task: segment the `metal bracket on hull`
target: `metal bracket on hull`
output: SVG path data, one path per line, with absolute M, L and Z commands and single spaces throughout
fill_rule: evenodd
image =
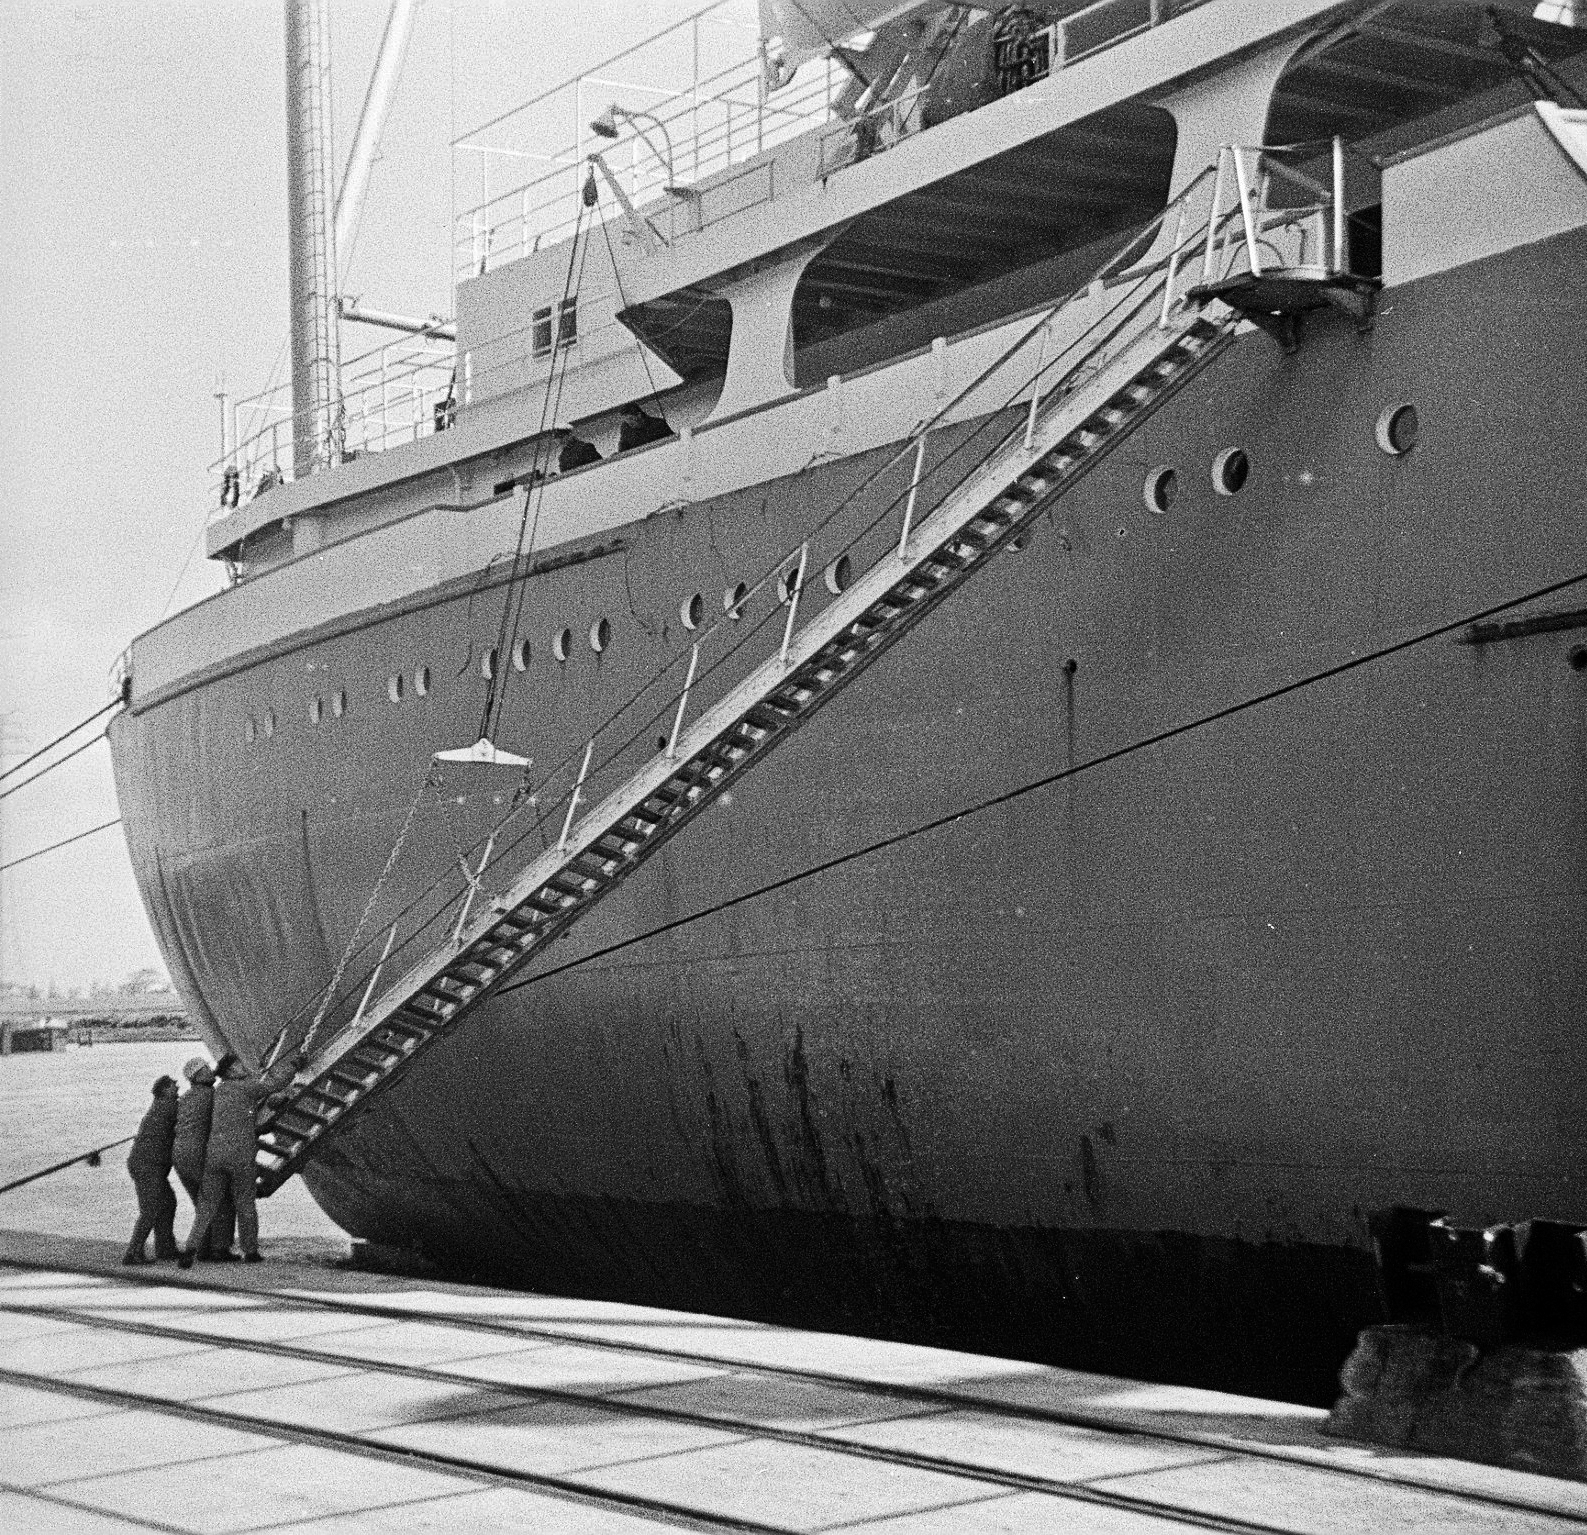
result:
M 1187 296 L 1192 302 L 1202 303 L 1217 299 L 1272 335 L 1287 354 L 1299 348 L 1304 314 L 1331 307 L 1352 318 L 1361 332 L 1372 328 L 1379 280 L 1350 275 L 1270 269 L 1254 276 L 1250 272 L 1193 288 Z

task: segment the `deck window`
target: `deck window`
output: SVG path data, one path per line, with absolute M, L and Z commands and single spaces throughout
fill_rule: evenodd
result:
M 532 352 L 535 357 L 547 356 L 552 351 L 553 339 L 552 310 L 549 306 L 534 311 L 531 324 Z

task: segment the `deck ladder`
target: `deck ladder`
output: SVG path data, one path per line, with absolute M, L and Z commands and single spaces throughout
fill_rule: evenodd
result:
M 574 822 L 571 811 L 560 842 L 540 855 L 452 939 L 437 946 L 313 1054 L 282 1102 L 262 1119 L 258 1177 L 260 1193 L 270 1194 L 302 1166 L 320 1142 L 433 1042 L 451 1030 L 743 775 L 1010 542 L 1035 515 L 1078 481 L 1229 343 L 1240 320 L 1222 305 L 1171 311 L 1165 298 L 1161 314 L 1152 302 L 1078 363 L 1040 411 L 1032 407 L 1025 431 L 1015 430 L 952 492 L 811 621 L 795 631 L 791 614 L 780 648 L 672 739 L 670 745 Z

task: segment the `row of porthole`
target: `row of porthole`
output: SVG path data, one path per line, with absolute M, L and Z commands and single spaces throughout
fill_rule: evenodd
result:
M 1405 456 L 1416 444 L 1419 437 L 1419 415 L 1415 406 L 1408 403 L 1399 403 L 1384 408 L 1375 424 L 1374 437 L 1380 450 L 1390 456 Z M 1252 470 L 1248 454 L 1240 447 L 1230 447 L 1216 455 L 1211 468 L 1212 489 L 1220 496 L 1231 497 L 1238 494 L 1248 482 Z M 1148 510 L 1157 515 L 1166 514 L 1178 497 L 1179 473 L 1173 466 L 1157 466 L 1149 472 L 1143 486 L 1143 499 Z
M 278 724 L 274 711 L 268 709 L 258 716 L 248 715 L 244 722 L 244 737 L 246 742 L 253 743 L 262 735 L 265 739 L 273 738 Z M 316 695 L 309 700 L 308 711 L 310 722 L 317 725 L 323 720 L 326 709 L 326 698 L 321 695 Z M 330 712 L 334 718 L 341 718 L 347 711 L 347 697 L 344 690 L 337 690 L 330 695 L 329 704 Z
M 603 617 L 592 623 L 588 635 L 589 647 L 598 654 L 607 650 L 611 644 L 612 632 L 610 621 Z M 565 627 L 553 637 L 552 651 L 558 663 L 566 663 L 574 647 L 574 630 Z M 527 672 L 531 656 L 530 641 L 520 638 L 511 647 L 510 660 L 513 670 Z M 480 675 L 487 681 L 494 680 L 499 664 L 499 649 L 493 646 L 481 653 L 479 664 Z M 409 688 L 403 673 L 394 673 L 387 678 L 387 697 L 394 703 L 402 702 Z M 421 665 L 413 672 L 412 691 L 417 697 L 427 696 L 431 689 L 431 672 L 428 666 Z
M 829 590 L 839 594 L 850 581 L 851 562 L 845 554 L 828 566 L 824 577 Z M 589 647 L 599 655 L 610 647 L 613 629 L 609 620 L 601 616 L 592 623 L 588 632 Z M 245 740 L 252 744 L 261 733 L 269 739 L 277 728 L 273 711 L 259 717 L 247 716 L 244 727 Z M 732 620 L 741 617 L 750 592 L 742 581 L 724 592 L 724 611 Z M 679 615 L 687 629 L 695 630 L 704 619 L 704 598 L 698 592 L 683 602 Z M 553 637 L 552 652 L 558 663 L 566 663 L 574 648 L 574 631 L 566 626 Z M 386 677 L 386 695 L 392 703 L 402 703 L 411 688 L 406 673 L 398 672 Z M 510 654 L 512 668 L 522 674 L 530 664 L 531 644 L 522 637 L 513 643 Z M 432 689 L 432 670 L 426 665 L 419 665 L 412 674 L 411 689 L 415 696 L 426 697 Z M 482 653 L 479 664 L 480 675 L 487 681 L 495 679 L 500 653 L 494 645 Z M 778 578 L 778 599 L 786 605 L 797 583 L 797 569 L 787 570 Z M 324 718 L 325 699 L 317 695 L 309 701 L 310 723 L 319 724 Z M 346 693 L 339 689 L 331 698 L 332 715 L 338 719 L 346 712 Z
M 852 561 L 846 553 L 829 563 L 823 573 L 823 581 L 828 591 L 838 596 L 846 590 L 852 579 Z M 745 612 L 750 594 L 748 586 L 743 581 L 724 589 L 722 601 L 723 613 L 732 621 L 738 621 Z M 679 607 L 679 619 L 686 630 L 696 631 L 704 621 L 706 604 L 703 595 L 697 592 L 684 600 Z M 778 604 L 787 606 L 799 588 L 798 566 L 791 566 L 778 574 L 776 585 Z

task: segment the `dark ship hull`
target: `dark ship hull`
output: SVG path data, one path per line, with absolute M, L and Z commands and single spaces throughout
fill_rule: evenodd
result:
M 1357 1329 L 1378 1315 L 1366 1215 L 1394 1202 L 1448 1209 L 1462 1222 L 1580 1214 L 1587 1201 L 1580 1022 L 1587 997 L 1587 669 L 1587 585 L 1552 588 L 1587 570 L 1587 296 L 1579 231 L 1392 290 L 1373 330 L 1314 317 L 1295 355 L 1248 334 L 1001 558 L 610 899 L 522 985 L 438 1045 L 317 1156 L 304 1175 L 318 1202 L 351 1233 L 523 1286 L 863 1330 L 1121 1373 L 1324 1401 Z M 374 611 L 137 704 L 114 727 L 118 788 L 141 887 L 175 978 L 203 1010 L 210 1040 L 257 1052 L 330 982 L 434 751 L 474 739 L 504 590 L 483 580 Z M 526 582 L 530 667 L 511 681 L 500 739 L 544 763 L 558 760 L 686 638 L 675 619 L 681 595 L 716 592 L 773 558 L 872 463 L 858 457 L 628 527 Z M 369 926 L 378 928 L 500 814 L 503 791 L 452 775 L 414 818 L 405 860 Z M 1397 399 L 1417 404 L 1422 439 L 1404 458 L 1379 451 L 1373 423 Z M 556 665 L 541 637 L 610 617 L 612 645 Z M 1237 497 L 1215 496 L 1208 466 L 1229 445 L 1246 448 L 1253 472 Z M 1142 507 L 1142 475 L 1156 464 L 1177 466 L 1183 491 L 1165 517 Z M 424 662 L 435 678 L 427 697 L 387 702 L 386 674 Z M 308 693 L 343 685 L 350 705 L 334 729 L 308 722 Z M 1065 771 L 1179 725 L 1207 723 L 1071 776 Z M 1495 634 L 1459 622 L 1536 591 Z M 269 740 L 245 745 L 238 720 L 268 707 L 278 722 Z

